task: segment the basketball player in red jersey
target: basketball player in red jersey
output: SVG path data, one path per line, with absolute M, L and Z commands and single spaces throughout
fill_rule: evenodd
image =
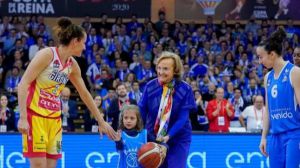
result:
M 109 124 L 104 121 L 84 83 L 81 74 L 78 64 L 72 56 L 80 56 L 82 52 L 85 48 L 86 34 L 82 28 L 72 23 L 70 19 L 66 18 L 59 19 L 56 31 L 60 45 L 57 47 L 51 47 L 40 50 L 36 55 L 29 65 L 18 87 L 18 98 L 20 110 L 20 118 L 18 122 L 18 129 L 23 135 L 23 155 L 29 158 L 31 168 L 52 168 L 56 167 L 57 159 L 61 158 L 61 145 L 62 137 L 61 108 L 60 93 L 69 79 L 78 91 L 81 98 L 98 121 L 100 134 L 105 133 L 112 139 L 115 139 L 116 135 L 115 131 L 111 128 Z

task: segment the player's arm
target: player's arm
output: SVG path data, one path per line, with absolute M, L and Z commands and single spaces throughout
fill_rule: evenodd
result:
M 267 75 L 266 74 L 264 79 L 265 93 L 266 93 L 265 100 L 266 105 L 265 112 L 263 114 L 263 126 L 262 137 L 260 138 L 265 139 L 266 139 L 267 136 L 269 132 L 269 124 L 270 126 L 269 119 L 268 103 L 267 96 L 268 98 L 267 89 L 267 81 L 269 73 Z
M 267 151 L 266 153 L 267 141 L 267 137 L 269 130 L 270 125 L 269 120 L 268 102 L 267 99 L 268 95 L 267 88 L 267 81 L 269 73 L 266 76 L 265 74 L 264 83 L 266 95 L 265 100 L 266 105 L 265 112 L 263 114 L 263 128 L 262 132 L 261 141 L 259 146 L 260 150 L 263 155 L 268 156 Z
M 81 71 L 78 64 L 75 59 L 71 58 L 73 59 L 72 71 L 69 78 L 70 80 L 77 90 L 80 96 L 80 97 L 84 102 L 97 121 L 99 126 L 99 130 L 101 135 L 101 137 L 103 132 L 107 134 L 109 138 L 114 139 L 116 139 L 116 133 L 111 127 L 108 123 L 105 122 L 95 103 L 91 95 L 87 89 L 81 76 Z
M 20 119 L 18 125 L 19 131 L 22 133 L 27 133 L 28 129 L 27 117 L 26 104 L 28 93 L 28 89 L 30 85 L 38 76 L 49 64 L 52 60 L 53 56 L 52 52 L 50 48 L 46 48 L 39 51 L 38 51 L 36 55 L 28 66 L 18 86 L 18 102 L 20 110 Z
M 298 105 L 300 105 L 300 76 L 299 78 L 300 74 L 300 68 L 299 68 L 295 66 L 292 70 L 291 73 L 292 86 L 294 87 L 294 91 Z

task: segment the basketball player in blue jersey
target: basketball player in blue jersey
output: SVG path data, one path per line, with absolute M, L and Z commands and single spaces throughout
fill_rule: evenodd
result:
M 269 72 L 267 73 L 264 79 L 264 82 L 266 90 L 266 112 L 264 113 L 263 124 L 263 130 L 260 145 L 260 150 L 265 156 L 269 156 L 270 168 L 300 168 L 300 111 L 299 107 L 300 101 L 300 69 L 292 64 L 283 60 L 282 53 L 283 45 L 286 35 L 285 31 L 281 28 L 280 28 L 267 39 L 259 44 L 256 50 L 259 60 L 265 67 L 269 69 L 274 68 Z M 271 136 L 268 142 L 268 154 L 267 151 L 267 136 L 270 131 Z

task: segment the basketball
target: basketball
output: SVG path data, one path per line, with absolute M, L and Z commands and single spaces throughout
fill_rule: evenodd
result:
M 166 147 L 163 146 L 153 142 L 148 142 L 141 147 L 138 152 L 138 160 L 140 164 L 143 168 L 158 168 L 163 162 L 165 158 L 166 154 Z

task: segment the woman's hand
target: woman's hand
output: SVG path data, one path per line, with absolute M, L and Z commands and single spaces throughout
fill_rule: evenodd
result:
M 161 138 L 157 139 L 157 141 L 165 143 L 167 143 L 170 138 L 168 134 L 167 136 L 165 136 Z
M 18 122 L 18 129 L 20 133 L 24 134 L 28 134 L 29 130 L 29 126 L 28 122 L 26 118 L 24 119 L 25 118 L 20 118 Z
M 117 138 L 117 134 L 113 129 L 108 123 L 103 121 L 103 122 L 98 124 L 99 126 L 99 131 L 101 138 L 104 132 L 111 140 L 115 140 Z
M 266 146 L 267 142 L 268 141 L 264 138 L 262 138 L 259 146 L 260 150 L 263 155 L 267 157 L 268 155 L 268 153 L 266 151 L 267 144 Z

